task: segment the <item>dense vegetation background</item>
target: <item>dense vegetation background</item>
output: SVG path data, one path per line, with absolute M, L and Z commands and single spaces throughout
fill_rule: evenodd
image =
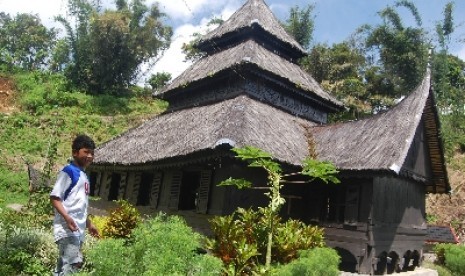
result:
M 16 203 L 25 204 L 28 198 L 28 180 L 26 162 L 53 175 L 70 155 L 69 142 L 76 133 L 84 132 L 90 134 L 100 144 L 164 110 L 167 104 L 151 98 L 151 91 L 158 88 L 170 80 L 169 73 L 159 73 L 151 76 L 145 85 L 140 84 L 141 77 L 146 74 L 141 65 L 153 65 L 170 45 L 172 29 L 164 24 L 164 15 L 156 5 L 148 6 L 141 0 L 115 0 L 115 9 L 103 10 L 91 0 L 68 0 L 68 19 L 57 17 L 65 32 L 65 36 L 59 38 L 57 30 L 44 26 L 37 15 L 29 14 L 10 15 L 0 12 L 0 149 L 0 206 Z M 447 51 L 451 40 L 465 40 L 455 36 L 454 5 L 452 1 L 444 6 L 442 21 L 438 22 L 434 33 L 425 32 L 421 16 L 412 2 L 401 0 L 378 12 L 384 23 L 377 25 L 365 25 L 354 31 L 349 39 L 330 45 L 313 41 L 314 17 L 314 6 L 293 7 L 283 25 L 308 51 L 308 55 L 300 63 L 324 88 L 337 96 L 347 107 L 347 111 L 335 116 L 331 120 L 356 120 L 387 109 L 411 91 L 421 79 L 429 62 L 433 71 L 434 87 L 441 119 L 441 131 L 444 142 L 452 191 L 451 195 L 429 195 L 427 201 L 428 221 L 451 225 L 463 236 L 465 227 L 465 213 L 463 209 L 465 176 L 465 62 Z M 184 48 L 188 58 L 197 59 L 203 55 L 195 50 L 195 40 Z M 405 25 L 399 14 L 400 9 L 407 9 L 414 20 L 414 25 Z M 222 24 L 222 19 L 212 19 L 212 24 Z

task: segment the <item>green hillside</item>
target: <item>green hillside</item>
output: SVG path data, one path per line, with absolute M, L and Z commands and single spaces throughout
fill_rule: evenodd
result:
M 26 162 L 32 164 L 35 168 L 43 170 L 47 164 L 52 164 L 51 174 L 55 174 L 70 156 L 70 144 L 73 136 L 79 133 L 85 133 L 93 137 L 98 145 L 108 140 L 122 132 L 141 123 L 148 118 L 163 111 L 167 106 L 166 102 L 152 99 L 149 90 L 136 87 L 125 95 L 120 96 L 102 95 L 91 95 L 78 91 L 72 91 L 67 87 L 64 77 L 58 74 L 35 72 L 29 73 L 4 74 L 0 75 L 0 153 L 2 157 L 0 161 L 0 207 L 13 203 L 23 203 L 27 201 L 28 192 L 28 179 Z

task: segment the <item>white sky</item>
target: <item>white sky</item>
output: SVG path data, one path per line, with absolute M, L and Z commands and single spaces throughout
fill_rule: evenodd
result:
M 190 64 L 184 62 L 184 56 L 181 51 L 182 44 L 191 41 L 193 32 L 206 32 L 206 25 L 209 20 L 214 17 L 226 19 L 247 0 L 146 0 L 147 5 L 158 1 L 161 10 L 168 15 L 167 24 L 173 27 L 174 33 L 171 47 L 155 66 L 152 72 L 170 72 L 174 78 L 184 71 Z M 312 1 L 304 0 L 265 0 L 271 9 L 280 20 L 284 20 L 290 8 L 295 6 L 304 7 L 311 2 L 316 5 L 314 12 L 316 16 L 315 23 L 314 41 L 330 43 L 341 42 L 346 38 L 359 26 L 363 24 L 378 24 L 380 19 L 377 12 L 388 5 L 393 5 L 396 0 L 316 0 Z M 53 20 L 54 16 L 65 13 L 68 0 L 0 0 L 0 11 L 6 12 L 13 15 L 17 13 L 28 13 L 39 14 L 44 24 L 48 26 L 60 27 Z M 442 18 L 442 11 L 445 4 L 449 0 L 413 0 L 423 18 L 424 26 L 430 31 L 434 31 L 434 24 Z M 465 0 L 456 0 L 455 11 L 455 23 L 458 27 L 455 32 L 458 39 L 465 40 Z M 456 55 L 465 60 L 465 43 L 455 39 L 451 46 L 451 53 Z M 112 4 L 114 0 L 101 0 L 102 5 L 106 7 Z

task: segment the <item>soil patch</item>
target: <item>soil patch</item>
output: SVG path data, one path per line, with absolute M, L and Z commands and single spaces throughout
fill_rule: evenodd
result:
M 17 109 L 14 103 L 15 94 L 14 83 L 10 78 L 2 76 L 0 76 L 0 113 L 7 113 L 7 114 L 11 113 Z

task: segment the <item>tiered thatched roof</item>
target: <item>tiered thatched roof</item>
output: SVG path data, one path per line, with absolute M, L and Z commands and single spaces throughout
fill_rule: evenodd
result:
M 260 148 L 270 153 L 279 161 L 299 166 L 302 160 L 309 155 L 309 150 L 314 142 L 319 159 L 331 161 L 342 171 L 377 172 L 382 171 L 398 174 L 401 170 L 413 141 L 417 129 L 423 118 L 427 146 L 432 160 L 433 182 L 428 184 L 429 191 L 447 192 L 449 187 L 441 143 L 439 136 L 439 122 L 430 85 L 430 71 L 416 89 L 396 106 L 385 112 L 363 120 L 324 126 L 318 126 L 307 120 L 298 118 L 278 109 L 245 96 L 241 96 L 215 104 L 191 108 L 160 115 L 108 142 L 97 149 L 95 163 L 100 165 L 111 164 L 125 165 L 155 163 L 174 157 L 185 156 L 198 152 L 214 149 L 221 144 L 226 143 L 238 147 L 248 145 Z
M 299 58 L 305 55 L 306 51 L 302 47 L 296 40 L 285 31 L 263 0 L 248 0 L 245 4 L 230 17 L 227 21 L 211 32 L 202 37 L 197 47 L 205 51 L 217 51 L 230 43 L 231 40 L 238 40 L 237 37 L 243 35 L 248 32 L 253 32 L 255 28 L 260 29 L 262 37 L 271 41 L 278 47 L 295 58 Z
M 211 105 L 186 109 L 157 116 L 143 124 L 100 146 L 96 151 L 94 163 L 102 165 L 109 164 L 119 165 L 142 164 L 160 161 L 167 158 L 183 156 L 198 152 L 215 148 L 225 142 L 239 147 L 247 145 L 251 145 L 272 153 L 278 159 L 291 164 L 300 164 L 307 154 L 307 140 L 305 129 L 315 124 L 308 121 L 297 118 L 285 112 L 245 96 L 239 96 L 235 98 Z
M 331 106 L 338 109 L 342 107 L 342 103 L 326 92 L 321 87 L 309 74 L 304 71 L 297 65 L 288 61 L 274 53 L 267 50 L 252 40 L 248 41 L 226 50 L 203 58 L 188 68 L 170 84 L 165 87 L 158 96 L 167 98 L 167 94 L 175 93 L 186 88 L 188 84 L 200 82 L 203 80 L 207 81 L 226 70 L 234 70 L 237 74 L 241 74 L 238 70 L 239 66 L 253 65 L 259 70 L 271 75 L 275 78 L 288 82 L 291 87 L 296 87 L 324 101 Z

